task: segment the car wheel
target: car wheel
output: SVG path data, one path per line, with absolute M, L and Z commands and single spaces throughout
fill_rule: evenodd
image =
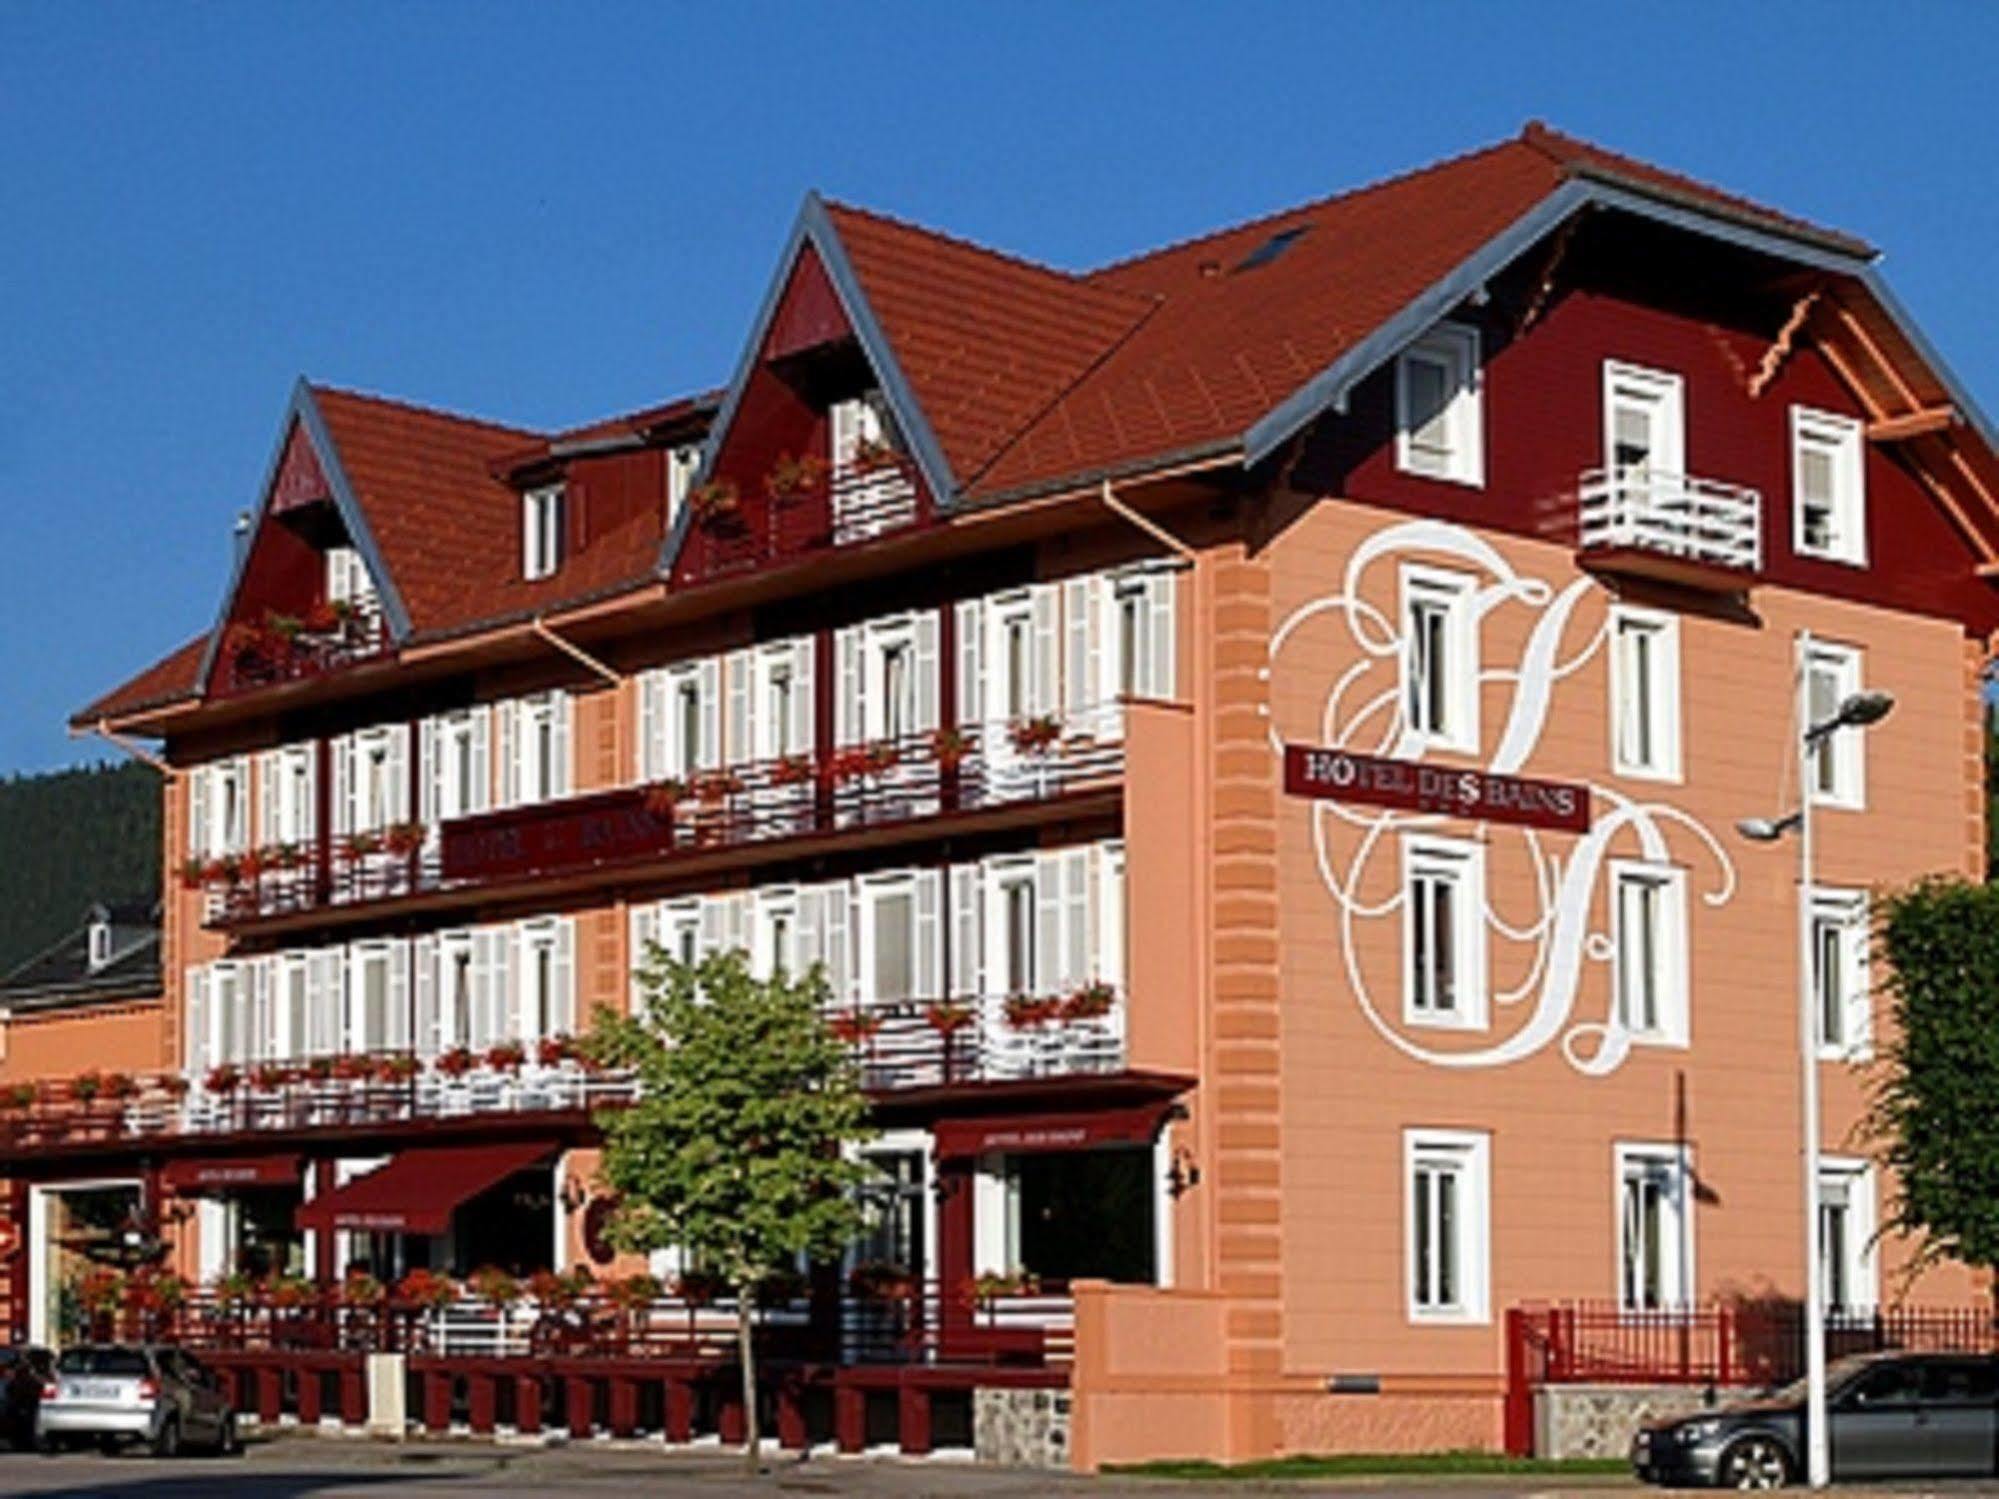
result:
M 116 1455 L 120 1449 L 120 1443 L 118 1438 L 109 1434 L 99 1436 L 97 1443 L 100 1453 L 107 1457 Z
M 44 1455 L 51 1456 L 60 1455 L 68 1444 L 62 1436 L 52 1433 L 41 1435 L 38 1443 L 39 1449 Z
M 178 1455 L 180 1447 L 180 1429 L 178 1418 L 170 1416 L 163 1423 L 159 1431 L 152 1441 L 152 1450 L 154 1457 L 171 1458 Z
M 1735 1443 L 1725 1451 L 1719 1465 L 1719 1477 L 1722 1486 L 1743 1490 L 1773 1489 L 1782 1487 L 1790 1480 L 1790 1462 L 1784 1450 L 1776 1441 L 1766 1437 L 1752 1436 Z

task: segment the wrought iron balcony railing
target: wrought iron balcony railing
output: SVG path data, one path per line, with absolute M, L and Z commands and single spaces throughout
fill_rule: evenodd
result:
M 323 619 L 295 619 L 273 613 L 260 625 L 232 622 L 224 632 L 217 686 L 220 695 L 231 695 L 314 677 L 383 656 L 393 644 L 384 618 L 371 599 L 348 604 Z
M 985 996 L 934 1001 L 866 1004 L 834 1014 L 834 1027 L 852 1045 L 866 1088 L 877 1093 L 915 1087 L 1117 1073 L 1126 1063 L 1125 1001 L 1105 985 L 1088 985 L 1062 996 Z
M 208 880 L 207 922 L 220 927 L 405 898 L 451 889 L 485 887 L 504 880 L 705 854 L 733 848 L 1027 803 L 1116 785 L 1124 770 L 1123 707 L 1114 702 L 1067 714 L 1011 723 L 988 723 L 849 746 L 824 756 L 798 755 L 692 774 L 682 779 L 599 792 L 448 821 L 408 851 L 330 845 L 323 851 L 284 850 L 244 859 Z

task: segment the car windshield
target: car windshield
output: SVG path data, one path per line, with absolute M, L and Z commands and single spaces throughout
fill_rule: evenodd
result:
M 60 1373 L 69 1375 L 145 1376 L 150 1372 L 145 1354 L 138 1349 L 111 1347 L 77 1347 L 64 1350 L 60 1356 L 57 1367 Z
M 1832 1362 L 1826 1368 L 1826 1388 L 1830 1396 L 1863 1370 L 1880 1361 L 1877 1355 L 1848 1355 Z M 1807 1377 L 1800 1377 L 1775 1391 L 1773 1399 L 1786 1402 L 1803 1402 L 1807 1396 Z

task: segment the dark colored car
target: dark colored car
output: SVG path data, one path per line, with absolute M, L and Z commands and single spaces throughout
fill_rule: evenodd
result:
M 1989 1356 L 1930 1354 L 1873 1354 L 1841 1359 L 1827 1368 L 1830 1477 L 1837 1482 L 1878 1477 L 1986 1477 L 1999 1471 L 1999 1361 Z M 1717 1486 L 1750 1489 L 1779 1487 L 1804 1478 L 1805 1389 L 1800 1380 L 1768 1398 L 1647 1424 L 1635 1437 L 1630 1458 L 1640 1479 L 1669 1486 Z
M 44 1383 L 52 1377 L 55 1357 L 50 1349 L 34 1345 L 0 1346 L 0 1433 L 15 1450 L 28 1450 L 35 1445 L 35 1419 Z

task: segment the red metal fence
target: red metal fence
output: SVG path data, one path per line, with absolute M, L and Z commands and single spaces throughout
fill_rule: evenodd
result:
M 1804 1309 L 1793 1301 L 1768 1301 L 1632 1311 L 1610 1303 L 1583 1302 L 1520 1307 L 1507 1312 L 1507 1384 L 1506 1435 L 1508 1450 L 1523 1455 L 1532 1450 L 1533 1390 L 1544 1385 L 1593 1384 L 1776 1386 L 1798 1378 L 1804 1370 Z M 1826 1317 L 1826 1357 L 1876 1351 L 1999 1351 L 1999 1326 L 1992 1307 L 1901 1307 L 1833 1309 Z

